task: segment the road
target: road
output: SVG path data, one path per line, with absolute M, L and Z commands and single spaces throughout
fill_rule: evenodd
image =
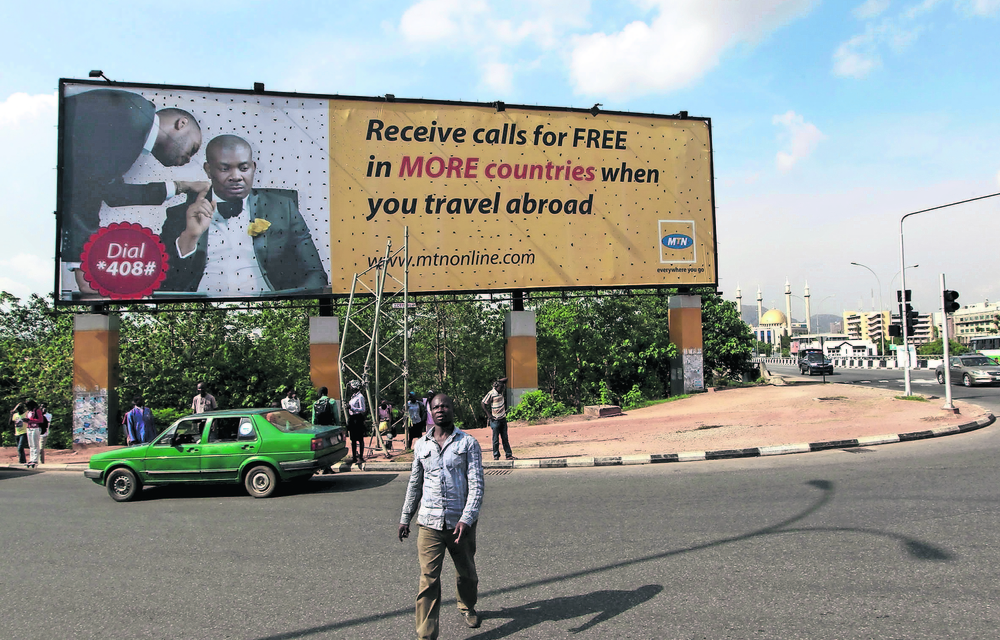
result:
M 1000 483 L 1000 431 L 992 427 L 963 435 L 877 447 L 779 457 L 629 467 L 520 471 L 487 476 L 487 493 L 478 536 L 483 628 L 466 630 L 449 599 L 442 610 L 442 638 L 810 638 L 984 638 L 997 636 L 1000 520 L 995 487 Z M 15 638 L 332 638 L 375 639 L 412 637 L 412 609 L 417 581 L 415 540 L 400 543 L 394 537 L 406 476 L 370 473 L 319 477 L 274 499 L 254 500 L 235 487 L 146 488 L 141 502 L 114 504 L 102 488 L 72 473 L 0 472 L 4 636 Z M 445 598 L 453 598 L 453 570 L 445 565 Z
M 889 369 L 849 369 L 835 368 L 833 376 L 826 376 L 826 380 L 831 383 L 868 385 L 902 392 L 904 388 L 903 370 Z M 952 395 L 954 400 L 964 400 L 980 405 L 1000 416 L 1000 386 L 979 386 L 967 388 L 959 384 L 952 384 Z M 912 370 L 911 375 L 911 389 L 914 393 L 939 396 L 943 399 L 945 395 L 945 387 L 936 381 L 934 370 Z M 801 376 L 796 365 L 780 365 L 768 364 L 768 370 L 776 374 L 800 377 L 808 380 L 810 376 Z M 812 381 L 819 381 L 821 376 L 813 376 Z

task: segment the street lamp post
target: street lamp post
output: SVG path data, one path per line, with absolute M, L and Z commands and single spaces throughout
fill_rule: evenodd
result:
M 905 280 L 905 269 L 903 224 L 906 218 L 914 215 L 984 199 L 1000 196 L 1000 192 L 987 195 L 916 211 L 903 215 L 900 220 L 900 262 L 901 288 L 903 292 L 903 309 L 905 313 L 905 293 L 906 289 Z M 912 395 L 910 369 L 911 361 L 908 342 L 908 333 L 905 318 L 901 318 L 902 328 L 903 346 L 907 356 L 905 360 L 904 369 L 905 393 L 906 397 Z
M 852 265 L 862 267 L 870 271 L 875 278 L 878 285 L 879 291 L 880 328 L 880 347 L 881 355 L 885 355 L 885 336 L 884 307 L 882 295 L 882 290 L 880 280 L 875 272 L 869 267 L 860 263 L 855 262 L 851 262 Z

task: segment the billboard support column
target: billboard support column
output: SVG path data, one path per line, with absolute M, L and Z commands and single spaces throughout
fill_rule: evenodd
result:
M 678 356 L 671 359 L 671 395 L 677 395 L 705 391 L 704 374 L 701 295 L 677 295 L 670 298 L 668 316 L 670 341 L 678 348 Z
M 117 392 L 119 357 L 119 319 L 117 315 L 79 314 L 74 316 L 73 418 L 73 432 L 72 437 L 74 450 L 96 445 L 105 446 L 120 439 L 121 426 L 118 419 L 119 406 Z
M 516 407 L 524 393 L 537 390 L 538 384 L 538 365 L 535 311 L 512 311 L 505 314 L 504 326 L 505 346 L 505 374 L 508 379 L 507 385 L 508 395 L 506 399 L 509 407 Z
M 339 318 L 335 316 L 314 317 L 309 318 L 310 358 L 310 377 L 314 388 L 327 387 L 331 398 L 342 400 L 341 393 L 339 364 L 340 358 L 340 341 Z

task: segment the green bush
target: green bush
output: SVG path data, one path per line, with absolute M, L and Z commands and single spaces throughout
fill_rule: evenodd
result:
M 162 409 L 151 409 L 156 426 L 157 433 L 160 433 L 176 421 L 191 412 L 187 411 L 181 411 L 170 408 Z
M 626 392 L 622 397 L 622 409 L 635 407 L 646 401 L 638 384 L 635 384 L 630 391 Z
M 574 414 L 573 410 L 568 408 L 561 402 L 554 401 L 548 394 L 539 390 L 523 394 L 518 405 L 508 412 L 508 421 L 521 420 L 530 421 L 539 419 Z

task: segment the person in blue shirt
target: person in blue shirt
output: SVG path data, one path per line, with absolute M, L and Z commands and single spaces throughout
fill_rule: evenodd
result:
M 416 629 L 418 638 L 438 638 L 441 597 L 440 577 L 446 550 L 451 556 L 456 568 L 458 608 L 470 629 L 479 627 L 480 619 L 475 609 L 478 597 L 478 576 L 475 563 L 476 543 L 476 527 L 482 502 L 484 485 L 481 447 L 476 439 L 455 427 L 451 397 L 437 393 L 430 402 L 435 426 L 416 441 L 414 457 L 398 530 L 400 542 L 409 536 L 411 519 L 416 515 L 418 523 L 417 546 L 421 571 L 416 606 Z
M 140 396 L 136 396 L 133 401 L 133 407 L 126 415 L 125 423 L 126 441 L 128 445 L 136 445 L 148 443 L 152 440 L 156 433 L 154 419 L 151 410 L 144 405 L 144 399 Z

